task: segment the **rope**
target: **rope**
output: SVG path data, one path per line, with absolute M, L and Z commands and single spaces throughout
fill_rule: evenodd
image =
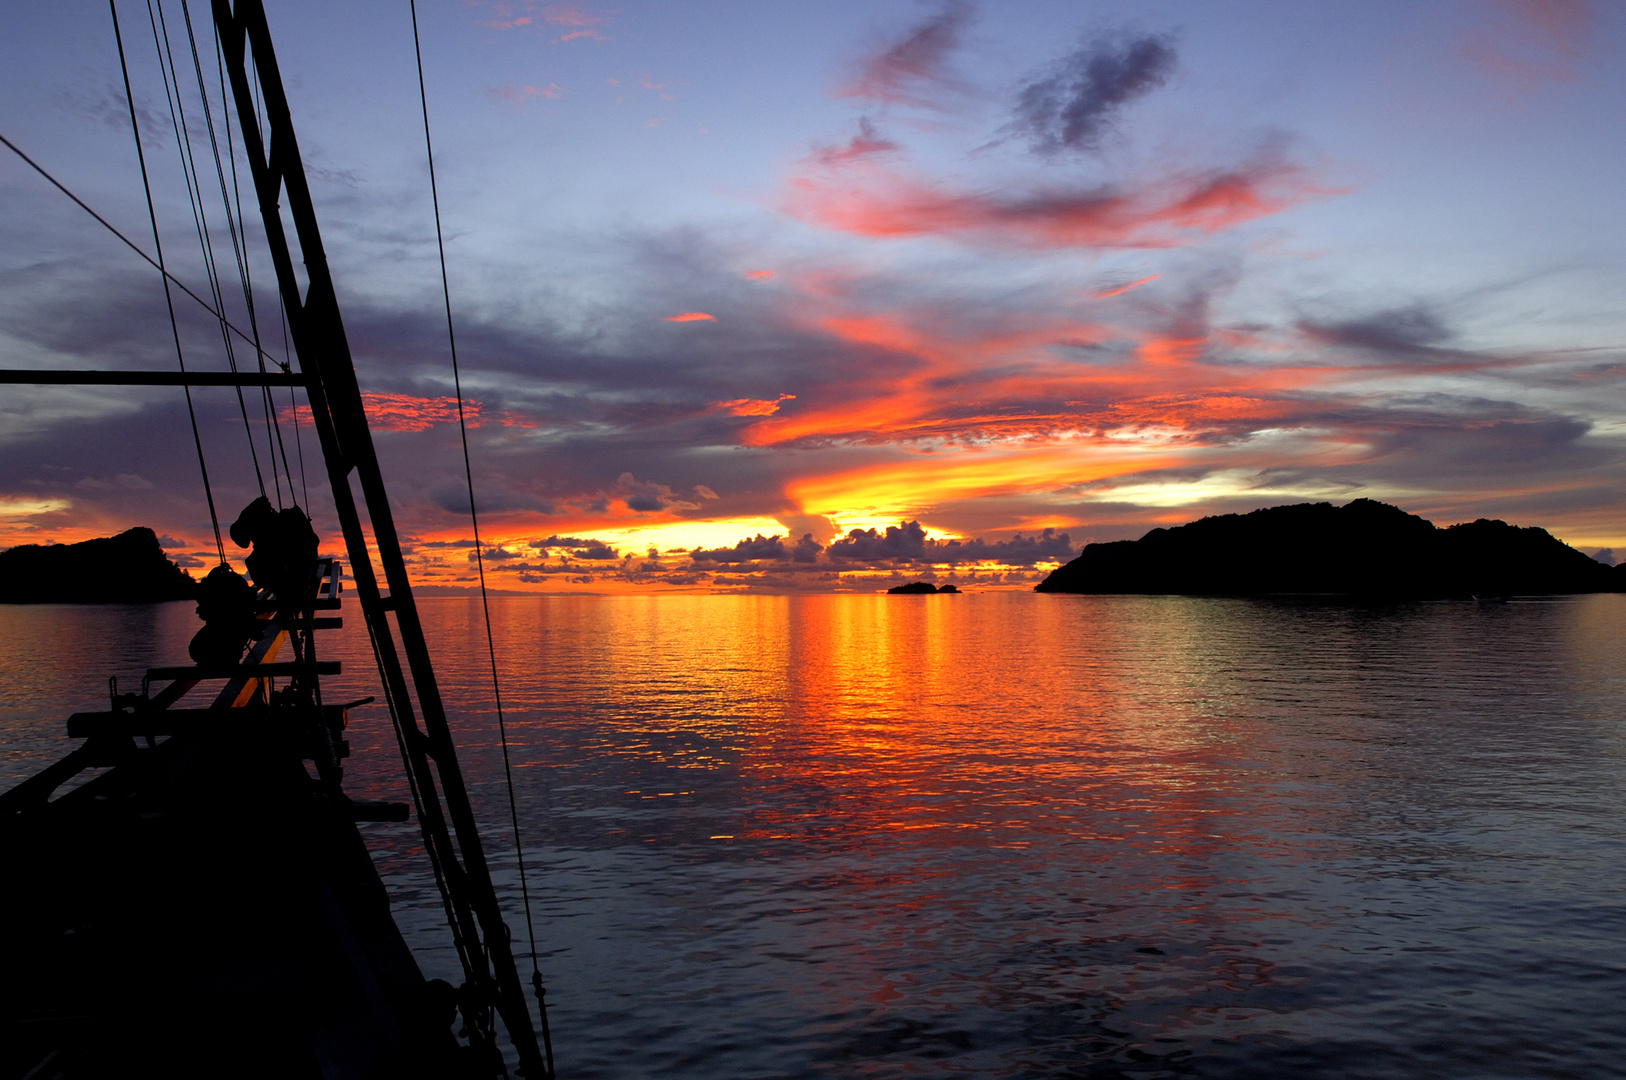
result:
M 165 266 L 153 199 L 142 147 L 131 87 L 116 10 L 116 0 L 109 0 L 110 9 L 120 61 L 127 101 L 158 259 L 156 264 L 163 277 L 166 300 L 180 370 L 185 373 L 184 359 L 170 286 L 170 278 Z M 189 386 L 183 387 L 218 554 L 222 565 L 226 562 L 223 542 Z
M 202 183 L 199 177 L 169 35 L 160 0 L 154 20 L 153 1 L 148 0 L 149 19 L 152 25 L 153 38 L 177 139 L 178 151 L 207 276 L 216 308 L 223 312 L 224 304 L 202 193 Z M 193 55 L 204 113 L 228 219 L 231 215 L 213 127 L 212 112 L 209 107 L 194 43 Z M 265 496 L 265 487 L 241 386 L 235 387 L 260 494 Z M 239 373 L 229 333 L 223 324 L 221 330 L 228 365 L 233 374 Z M 235 224 L 232 230 L 235 245 Z
M 293 499 L 293 473 L 287 458 L 285 442 L 280 426 L 279 413 L 269 387 L 266 387 L 266 396 L 283 462 L 283 468 L 289 483 L 290 499 Z M 297 401 L 290 386 L 290 399 L 305 509 L 310 512 L 308 485 L 306 481 L 301 439 L 298 422 Z M 282 294 L 279 288 L 276 293 L 278 301 L 279 320 L 283 341 L 283 358 L 279 365 L 285 373 L 291 372 L 292 366 L 288 337 L 288 327 Z M 264 144 L 263 112 L 257 68 L 253 80 L 256 127 Z M 223 47 L 216 29 L 217 55 L 223 79 Z M 263 350 L 257 350 L 262 368 L 267 357 Z M 233 181 L 235 189 L 237 183 L 235 159 L 233 155 Z M 240 190 L 238 190 L 239 219 L 242 219 Z M 222 85 L 222 101 L 227 100 L 223 80 Z M 228 112 L 228 140 L 230 140 L 230 125 Z
M 449 344 L 453 372 L 466 483 L 470 502 L 470 512 L 495 704 L 504 768 L 504 774 L 529 942 L 533 984 L 538 1003 L 549 1078 L 555 1075 L 542 978 L 538 964 L 536 941 L 506 729 L 478 523 L 463 397 L 461 387 L 441 218 L 436 180 L 415 0 L 409 0 L 426 148 Z
M 238 231 L 234 235 L 234 251 L 243 287 L 245 304 L 254 338 L 259 373 L 266 373 L 265 358 L 261 343 L 247 250 L 247 220 L 243 217 L 241 194 L 232 129 L 232 111 L 226 104 L 231 100 L 227 91 L 222 44 L 217 30 L 214 39 L 223 117 Z M 277 456 L 280 449 L 283 473 L 289 481 L 289 499 L 293 499 L 292 473 L 288 466 L 286 451 L 271 387 L 263 385 L 260 389 L 266 428 L 266 436 L 278 506 L 282 508 L 281 480 L 277 471 Z M 192 33 L 189 12 L 183 0 L 183 11 L 186 15 L 189 37 Z M 232 203 L 228 202 L 228 223 L 231 223 Z
M 302 448 L 302 437 L 299 424 L 298 405 L 292 386 L 289 386 L 290 405 L 296 438 L 296 448 L 299 465 L 301 486 L 305 499 L 305 506 L 308 512 L 311 507 Z M 279 291 L 279 318 L 282 330 L 284 355 L 285 361 L 280 365 L 285 372 L 291 370 L 291 362 L 288 358 L 289 353 L 288 328 L 285 308 Z M 292 473 L 289 474 L 290 490 L 292 487 Z

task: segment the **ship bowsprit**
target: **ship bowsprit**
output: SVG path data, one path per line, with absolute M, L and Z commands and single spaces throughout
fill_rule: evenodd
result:
M 108 1076 L 421 1077 L 491 1075 L 453 1035 L 458 993 L 445 982 L 426 980 L 391 917 L 387 895 L 356 826 L 357 820 L 406 819 L 407 805 L 353 803 L 337 785 L 348 706 L 317 704 L 298 690 L 298 668 L 333 667 L 316 659 L 310 641 L 293 662 L 274 659 L 291 631 L 273 609 L 244 662 L 233 669 L 153 669 L 164 690 L 115 696 L 108 711 L 73 715 L 67 733 L 87 740 L 64 759 L 0 797 L 0 846 L 10 887 L 0 890 L 0 913 L 6 937 L 0 999 L 0 1076 L 35 1079 Z M 338 564 L 324 559 L 314 608 L 338 605 Z M 187 693 L 222 685 L 209 708 L 169 708 Z M 65 791 L 94 768 L 106 770 Z

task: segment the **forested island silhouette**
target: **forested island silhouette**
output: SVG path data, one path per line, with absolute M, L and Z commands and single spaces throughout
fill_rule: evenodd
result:
M 140 603 L 192 599 L 197 595 L 198 582 L 166 556 L 153 529 L 136 527 L 112 537 L 97 538 L 71 544 L 21 545 L 0 552 L 0 603 Z
M 1277 506 L 1247 513 L 1207 517 L 1178 527 L 1154 529 L 1138 540 L 1088 544 L 1076 559 L 1056 569 L 1036 588 L 1036 592 L 1213 595 L 1314 594 L 1383 599 L 1481 598 L 1624 591 L 1626 572 L 1598 562 L 1537 527 L 1517 527 L 1500 520 L 1483 519 L 1442 528 L 1392 505 L 1363 498 L 1340 507 L 1327 502 Z

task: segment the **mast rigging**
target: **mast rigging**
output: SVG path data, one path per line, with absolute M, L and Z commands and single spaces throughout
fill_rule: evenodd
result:
M 411 784 L 424 843 L 439 880 L 475 1006 L 463 1011 L 488 1046 L 492 1039 L 488 1009 L 499 1016 L 528 1076 L 551 1075 L 537 1040 L 457 758 L 372 441 L 261 0 L 211 0 L 216 27 L 239 117 L 239 125 L 295 351 L 324 457 L 358 593 Z M 303 294 L 279 208 L 285 198 L 308 283 Z M 365 532 L 371 531 L 388 593 L 382 591 Z M 251 65 L 262 99 L 265 129 L 262 134 L 249 72 Z M 362 492 L 359 505 L 352 487 L 352 473 Z

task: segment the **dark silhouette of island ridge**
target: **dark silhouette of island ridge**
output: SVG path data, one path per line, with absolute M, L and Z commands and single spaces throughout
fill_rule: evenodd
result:
M 1322 594 L 1389 599 L 1433 599 L 1621 591 L 1626 582 L 1618 568 L 1603 565 L 1538 528 L 1522 528 L 1487 518 L 1443 528 L 1391 505 L 1360 498 L 1340 508 L 1329 503 L 1298 504 L 1205 518 L 1179 527 L 1154 529 L 1138 540 L 1087 545 L 1076 559 L 1054 570 L 1035 590 L 1042 592 L 1213 595 Z
M 952 584 L 937 586 L 929 582 L 920 581 L 908 584 L 892 587 L 887 590 L 888 594 L 957 594 L 961 591 Z
M 21 545 L 0 553 L 0 603 L 138 603 L 191 599 L 197 594 L 197 582 L 165 555 L 152 528 L 136 527 L 115 536 L 62 545 Z

